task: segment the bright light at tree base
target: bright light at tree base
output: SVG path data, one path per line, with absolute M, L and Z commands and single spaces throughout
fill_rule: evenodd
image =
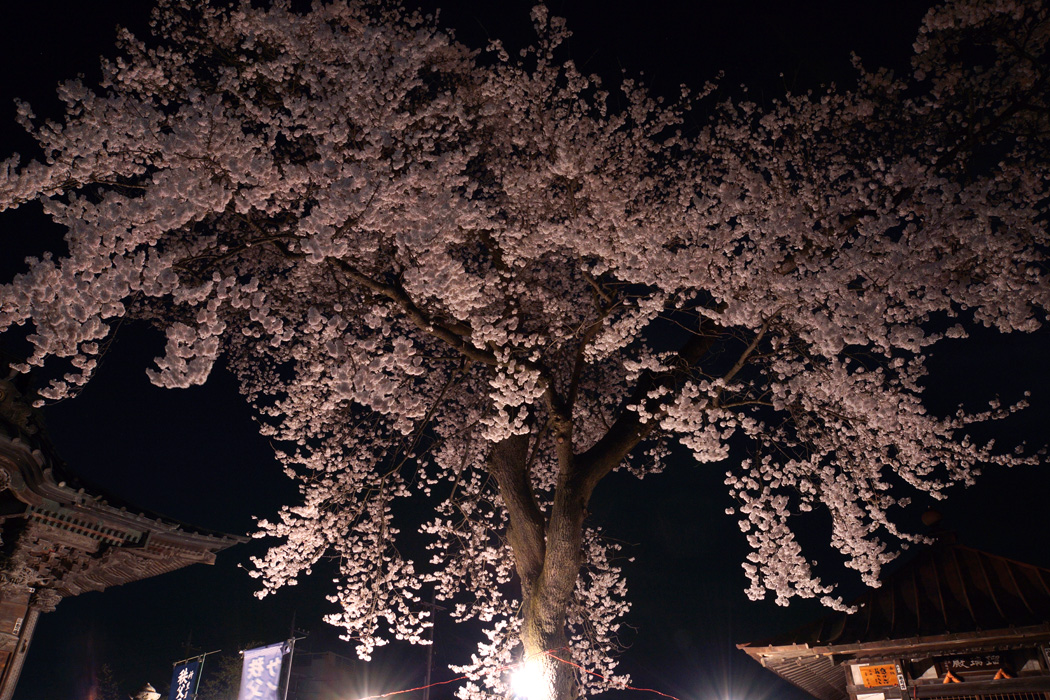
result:
M 511 678 L 511 688 L 516 697 L 526 700 L 548 700 L 548 685 L 545 680 L 543 666 L 538 659 L 533 658 L 523 662 L 519 668 L 514 671 Z

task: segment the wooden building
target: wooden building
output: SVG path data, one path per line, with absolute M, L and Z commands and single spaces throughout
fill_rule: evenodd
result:
M 194 563 L 213 564 L 217 553 L 245 538 L 192 530 L 172 521 L 111 505 L 99 495 L 85 490 L 50 451 L 32 412 L 11 380 L 0 380 L 0 577 L 0 700 L 11 700 L 39 615 L 54 610 L 61 599 L 167 573 Z
M 888 700 L 892 698 L 941 698 L 947 700 L 1050 700 L 1050 571 L 962 546 L 945 536 L 883 580 L 882 585 L 854 601 L 854 614 L 834 613 L 790 633 L 769 640 L 737 645 L 762 665 L 820 700 Z

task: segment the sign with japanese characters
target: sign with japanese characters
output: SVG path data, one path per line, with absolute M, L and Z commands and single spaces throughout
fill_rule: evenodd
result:
M 199 658 L 178 664 L 174 667 L 169 696 L 169 700 L 193 700 L 197 690 L 202 662 Z
M 936 659 L 936 668 L 938 675 L 945 678 L 946 682 L 981 681 L 1013 678 L 1013 661 L 1009 654 L 987 653 L 944 657 Z
M 988 671 L 995 672 L 1003 667 L 1005 659 L 1000 654 L 993 653 L 989 654 L 979 654 L 942 658 L 936 659 L 942 671 L 962 672 L 973 671 Z
M 876 665 L 862 666 L 859 668 L 863 686 L 867 688 L 872 688 L 890 686 L 898 686 L 899 680 L 897 669 L 895 664 L 882 664 Z
M 277 700 L 280 681 L 283 657 L 287 649 L 287 643 L 282 642 L 277 644 L 253 649 L 243 652 L 243 660 L 242 673 L 238 700 Z

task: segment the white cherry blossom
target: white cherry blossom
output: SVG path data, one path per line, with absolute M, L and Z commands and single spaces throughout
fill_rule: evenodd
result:
M 339 562 L 331 617 L 364 657 L 394 638 L 423 644 L 432 621 L 424 601 L 431 589 L 453 617 L 486 626 L 476 654 L 457 667 L 472 678 L 458 691 L 463 698 L 503 696 L 509 678 L 490 672 L 522 659 L 540 659 L 558 700 L 629 682 L 615 671 L 619 627 L 630 606 L 616 547 L 588 519 L 587 502 L 606 474 L 624 468 L 641 477 L 691 459 L 721 465 L 750 554 L 744 564 L 752 598 L 817 597 L 841 607 L 832 583 L 818 580 L 794 530 L 799 512 L 826 512 L 831 542 L 870 585 L 900 544 L 917 538 L 895 526 L 892 514 L 918 492 L 940 497 L 951 483 L 971 483 L 983 466 L 1035 463 L 1039 455 L 974 442 L 968 428 L 1024 407 L 1018 396 L 983 411 L 934 416 L 924 402 L 927 357 L 977 325 L 1018 333 L 1040 328 L 1050 301 L 1046 277 L 1049 119 L 1046 6 L 1039 0 L 956 0 L 929 13 L 916 41 L 913 76 L 858 67 L 857 87 L 786 96 L 765 106 L 745 100 L 713 102 L 709 91 L 663 103 L 632 80 L 610 88 L 562 58 L 565 23 L 536 8 L 537 44 L 513 59 L 495 42 L 488 53 L 473 53 L 425 18 L 381 3 L 331 2 L 300 13 L 288 0 L 225 7 L 163 0 L 147 42 L 125 33 L 98 90 L 73 80 L 59 89 L 68 109 L 63 122 L 39 122 L 24 104 L 18 118 L 40 144 L 40 161 L 6 160 L 0 173 L 0 212 L 36 200 L 67 233 L 68 253 L 28 261 L 25 271 L 0 287 L 0 331 L 25 338 L 31 350 L 19 369 L 50 377 L 43 399 L 65 399 L 86 383 L 120 324 L 145 321 L 164 332 L 167 345 L 148 378 L 166 388 L 200 384 L 223 357 L 302 498 L 258 525 L 273 547 L 255 563 L 263 594 L 296 582 L 328 554 Z M 399 504 L 407 498 L 426 504 L 427 556 L 412 561 L 399 547 Z M 980 67 L 959 63 L 963 41 L 984 51 Z M 543 656 L 556 648 L 607 681 Z

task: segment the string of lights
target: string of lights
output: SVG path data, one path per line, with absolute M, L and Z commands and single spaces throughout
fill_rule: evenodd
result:
M 366 696 L 357 700 L 377 700 L 411 692 L 420 691 L 435 687 L 454 683 L 465 680 L 470 680 L 470 676 L 466 675 L 413 688 L 393 691 L 382 694 Z M 606 676 L 589 670 L 576 663 L 558 656 L 554 653 L 561 649 L 551 649 L 542 653 L 550 658 L 573 667 L 584 673 L 606 680 Z M 621 689 L 655 694 L 670 700 L 681 700 L 677 697 L 649 688 L 644 688 L 626 685 Z M 507 670 L 520 668 L 528 661 L 526 659 L 519 662 L 495 668 L 487 672 L 488 675 L 499 673 Z

